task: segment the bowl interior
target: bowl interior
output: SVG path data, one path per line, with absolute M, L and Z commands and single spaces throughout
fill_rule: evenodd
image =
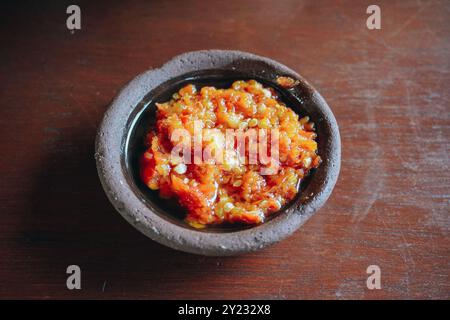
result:
M 258 81 L 267 87 L 272 87 L 278 94 L 280 100 L 302 117 L 308 115 L 316 125 L 318 149 L 321 156 L 324 149 L 324 139 L 321 135 L 321 114 L 315 114 L 314 106 L 311 100 L 311 89 L 302 83 L 292 89 L 283 88 L 276 83 L 276 76 L 269 74 L 264 76 L 247 73 L 235 70 L 227 70 L 213 69 L 192 72 L 172 79 L 164 83 L 147 93 L 131 114 L 124 129 L 124 140 L 122 144 L 122 153 L 121 165 L 128 184 L 135 194 L 145 203 L 147 207 L 160 216 L 169 221 L 183 227 L 196 230 L 183 221 L 185 212 L 174 199 L 166 200 L 159 197 L 158 192 L 150 190 L 141 180 L 139 176 L 139 156 L 145 151 L 144 140 L 145 136 L 155 124 L 156 101 L 160 103 L 170 100 L 171 95 L 190 82 L 200 88 L 204 86 L 214 86 L 218 88 L 230 87 L 235 80 L 248 80 L 253 79 Z M 311 172 L 301 183 L 297 197 L 282 208 L 278 212 L 271 215 L 265 223 L 275 218 L 285 210 L 294 205 L 298 206 L 304 197 L 310 194 L 310 184 L 317 172 L 321 167 Z M 250 228 L 255 228 L 259 227 L 237 224 L 226 224 L 218 226 L 211 226 L 197 231 L 202 232 L 232 232 Z

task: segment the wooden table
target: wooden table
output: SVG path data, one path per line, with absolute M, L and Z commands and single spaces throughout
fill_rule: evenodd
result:
M 2 153 L 0 160 L 0 298 L 96 298 L 309 299 L 450 298 L 450 223 L 449 219 L 450 185 L 450 89 L 450 3 L 446 1 L 375 1 L 381 8 L 382 30 L 368 30 L 366 25 L 368 1 L 291 1 L 163 1 L 134 1 L 130 4 L 81 2 L 81 29 L 72 34 L 66 27 L 66 7 L 73 2 L 41 3 L 2 3 L 0 22 L 0 137 Z M 109 203 L 99 183 L 93 156 L 95 133 L 104 112 L 120 88 L 140 72 L 158 66 L 179 53 L 206 48 L 237 49 L 271 57 L 298 71 L 322 93 L 332 108 L 340 126 L 343 147 L 341 175 L 332 196 L 325 206 L 289 239 L 260 252 L 235 257 L 211 258 L 176 252 L 151 241 L 127 224 Z M 82 290 L 66 289 L 66 267 L 72 264 L 80 265 L 82 272 Z M 368 290 L 366 267 L 377 264 L 381 269 L 382 290 Z

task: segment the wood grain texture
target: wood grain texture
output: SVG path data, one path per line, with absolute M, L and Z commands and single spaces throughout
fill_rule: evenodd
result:
M 108 1 L 79 3 L 82 13 L 82 29 L 72 34 L 66 27 L 66 7 L 73 2 L 41 3 L 12 1 L 0 4 L 0 143 L 2 150 L 0 161 L 0 298 L 178 298 L 359 299 L 450 298 L 450 222 L 449 218 L 450 186 L 450 84 L 450 3 L 446 1 L 377 1 L 382 11 L 382 29 L 371 31 L 365 26 L 369 1 L 268 1 L 132 1 L 126 5 Z M 263 251 L 238 257 L 209 258 L 177 252 L 154 243 L 136 231 L 117 214 L 107 200 L 98 181 L 93 154 L 96 129 L 107 106 L 122 86 L 140 72 L 160 65 L 173 56 L 186 51 L 211 48 L 244 50 L 276 59 L 302 74 L 321 92 L 331 106 L 340 126 L 343 147 L 341 176 L 328 203 L 291 238 Z M 82 291 L 66 290 L 66 266 L 77 263 L 82 269 Z M 372 264 L 380 265 L 382 272 L 382 289 L 371 291 L 366 288 L 366 267 Z

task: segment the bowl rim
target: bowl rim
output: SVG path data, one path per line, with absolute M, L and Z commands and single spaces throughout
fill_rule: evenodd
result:
M 277 61 L 246 52 L 230 50 L 202 50 L 189 52 L 176 56 L 159 68 L 149 70 L 139 75 L 126 85 L 115 98 L 106 112 L 98 129 L 95 145 L 95 157 L 99 178 L 108 198 L 118 212 L 134 227 L 153 240 L 175 249 L 191 253 L 214 256 L 233 255 L 258 250 L 275 243 L 289 236 L 296 230 L 324 204 L 330 195 L 338 178 L 340 167 L 341 147 L 339 130 L 335 117 L 323 97 L 299 74 Z M 222 68 L 236 70 L 241 62 L 261 63 L 274 70 L 280 75 L 291 77 L 299 81 L 299 86 L 308 91 L 311 102 L 317 109 L 329 132 L 327 139 L 327 155 L 324 172 L 319 190 L 300 204 L 290 208 L 273 219 L 256 227 L 226 233 L 201 232 L 175 224 L 155 213 L 146 204 L 147 200 L 136 194 L 128 184 L 122 165 L 123 137 L 128 134 L 125 129 L 132 112 L 148 93 L 163 83 L 175 77 L 195 71 Z

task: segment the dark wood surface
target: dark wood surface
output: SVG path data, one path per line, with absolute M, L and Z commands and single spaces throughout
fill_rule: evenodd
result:
M 450 298 L 450 223 L 449 219 L 450 185 L 449 162 L 450 142 L 450 1 L 376 1 L 382 11 L 382 30 L 367 30 L 366 23 L 368 1 L 329 1 L 133 1 L 125 5 L 108 1 L 80 3 L 83 28 L 73 34 L 66 28 L 66 7 L 73 2 L 39 3 L 2 2 L 0 13 L 0 144 L 2 152 L 0 159 L 0 298 L 241 298 L 284 299 L 327 298 L 335 299 L 364 298 Z M 271 57 L 289 66 L 303 75 L 322 93 L 332 108 L 340 126 L 343 147 L 341 175 L 332 196 L 323 208 L 289 239 L 262 251 L 238 257 L 212 258 L 181 253 L 152 242 L 125 222 L 109 203 L 98 181 L 93 155 L 95 133 L 104 112 L 121 87 L 139 73 L 162 64 L 173 56 L 183 52 L 207 48 L 237 49 Z M 82 290 L 66 290 L 66 266 L 76 264 L 82 268 Z M 366 286 L 366 268 L 373 264 L 381 266 L 382 289 L 370 291 Z

